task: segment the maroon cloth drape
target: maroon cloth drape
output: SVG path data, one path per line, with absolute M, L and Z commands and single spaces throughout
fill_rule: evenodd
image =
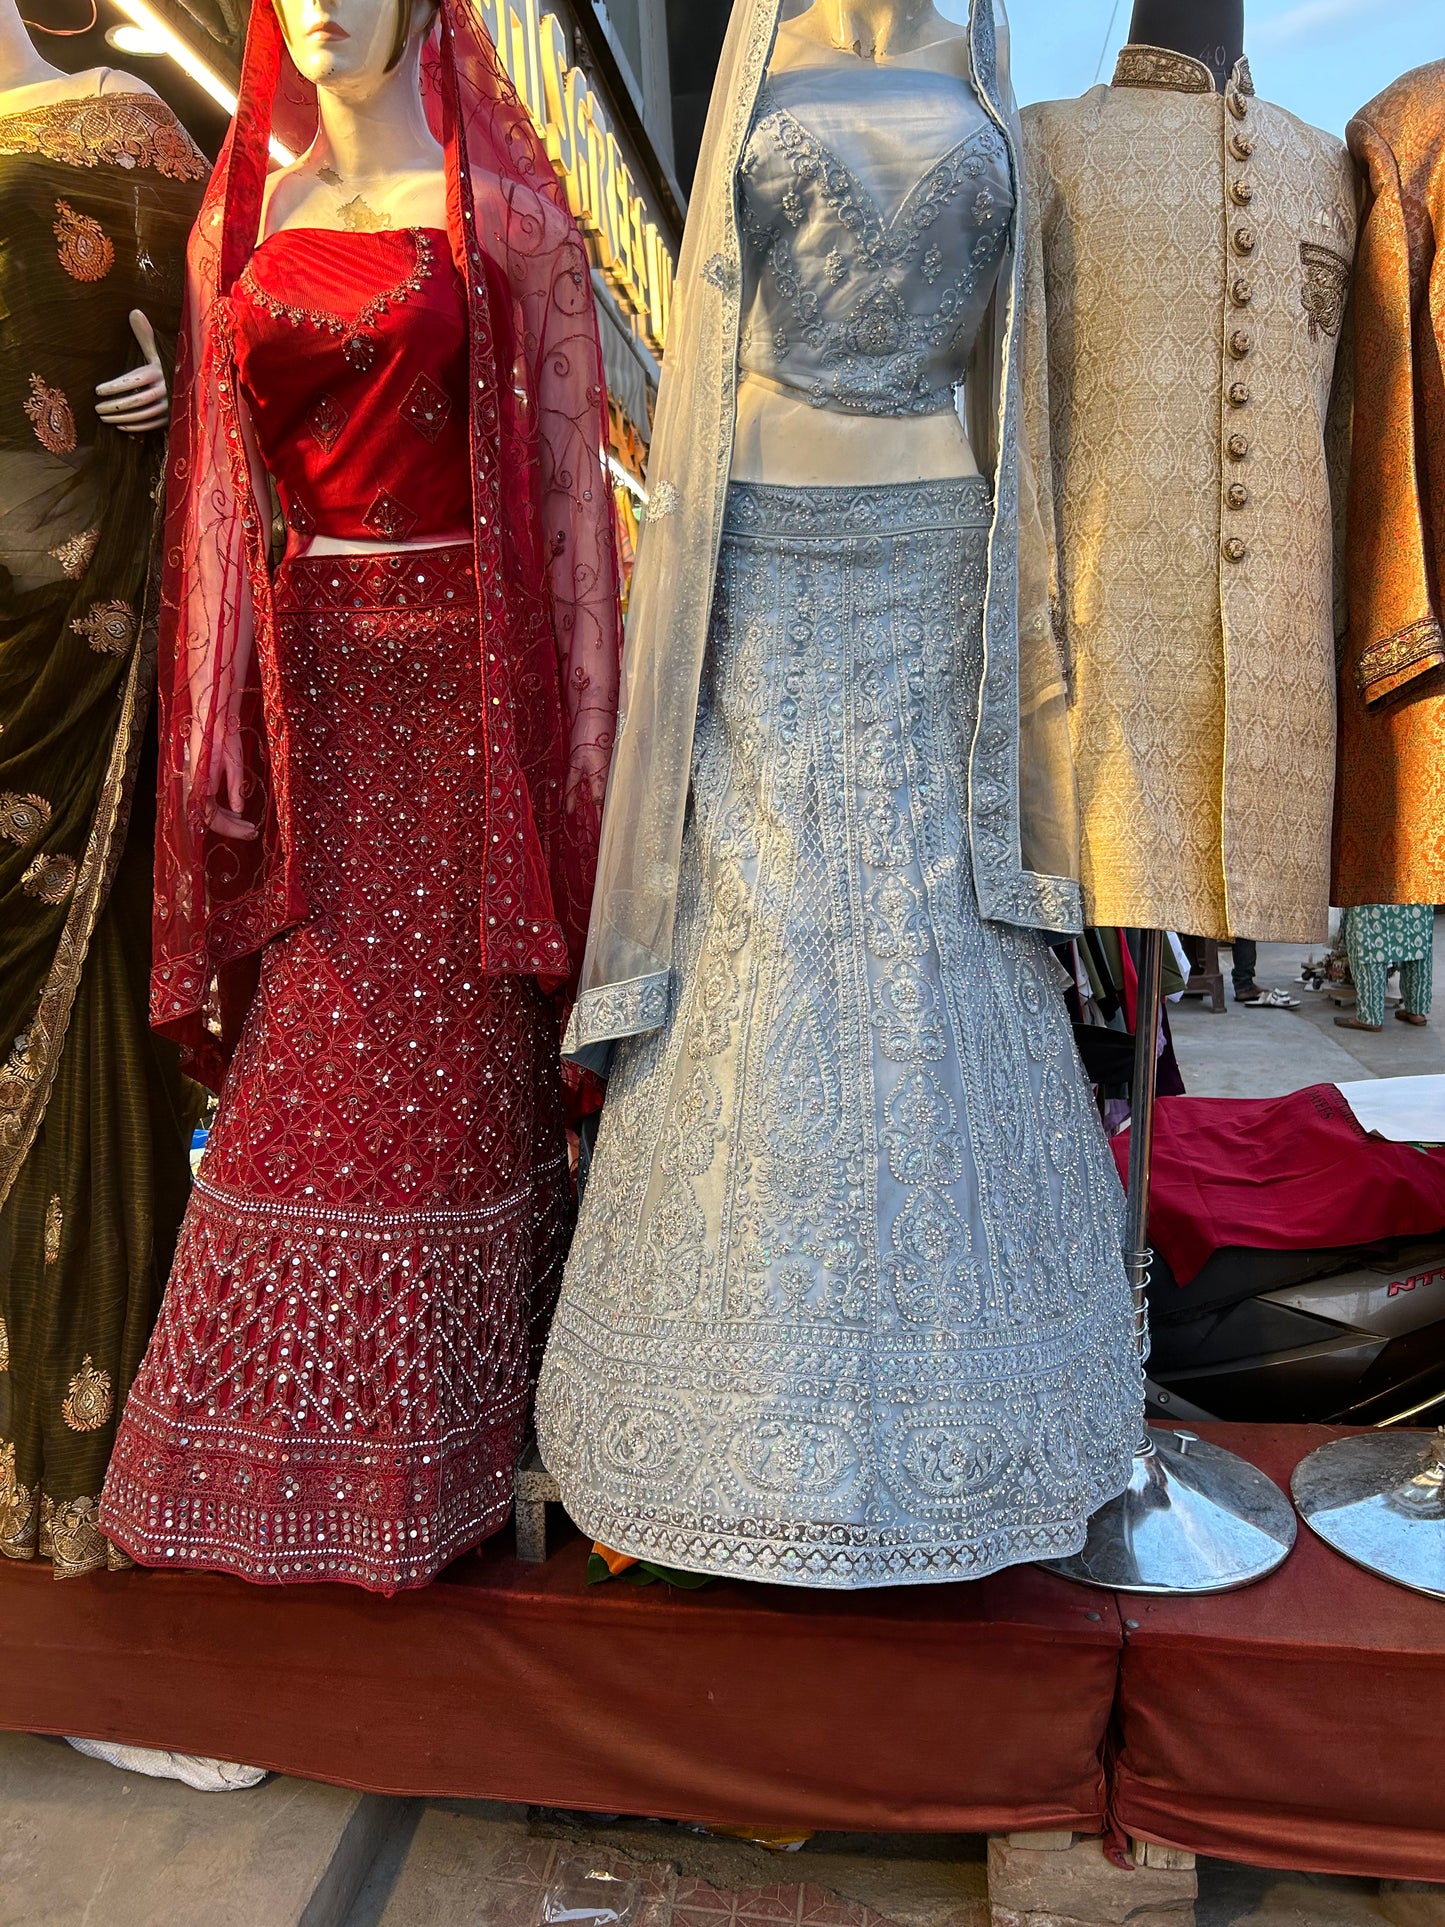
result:
M 982 1582 L 841 1596 L 725 1581 L 699 1593 L 585 1585 L 586 1546 L 575 1537 L 544 1567 L 521 1566 L 497 1542 L 428 1589 L 386 1601 L 342 1586 L 267 1589 L 212 1575 L 138 1571 L 56 1584 L 41 1569 L 0 1561 L 0 1727 L 108 1738 L 217 1755 L 375 1791 L 522 1802 L 780 1828 L 909 1831 L 1099 1830 L 1106 1805 L 1102 1756 L 1114 1695 L 1122 1629 L 1112 1601 L 1026 1567 Z
M 1113 1811 L 1129 1834 L 1211 1855 L 1273 1867 L 1356 1876 L 1445 1881 L 1445 1817 L 1437 1794 L 1442 1724 L 1445 1720 L 1445 1604 L 1393 1585 L 1342 1559 L 1302 1524 L 1294 1553 L 1277 1574 L 1244 1591 L 1196 1599 L 1136 1598 L 1123 1603 L 1128 1622 L 1118 1713 L 1120 1744 L 1114 1771 Z M 1299 1460 L 1338 1432 L 1316 1427 L 1201 1426 L 1199 1431 L 1251 1459 L 1285 1488 Z
M 1389 1144 L 1366 1134 L 1334 1085 L 1318 1085 L 1277 1100 L 1165 1098 L 1157 1106 L 1150 1211 L 1150 1237 L 1181 1286 L 1191 1283 L 1216 1250 L 1231 1247 L 1295 1250 L 1331 1249 L 1436 1232 L 1445 1226 L 1445 1150 L 1422 1151 L 1413 1145 Z M 1121 1174 L 1127 1183 L 1129 1139 L 1127 1131 L 1111 1140 Z

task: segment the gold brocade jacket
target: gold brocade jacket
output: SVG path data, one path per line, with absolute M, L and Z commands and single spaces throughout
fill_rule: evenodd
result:
M 1349 625 L 1341 668 L 1340 774 L 1336 826 L 1336 899 L 1340 904 L 1445 902 L 1445 423 L 1445 60 L 1409 72 L 1360 112 L 1346 132 L 1363 179 L 1365 204 L 1354 294 L 1355 407 L 1347 546 Z
M 1255 97 L 1245 61 L 1221 96 L 1206 66 L 1164 49 L 1125 47 L 1112 85 L 1023 111 L 1034 246 L 1027 273 L 1026 412 L 1054 554 L 1055 618 L 1071 679 L 1071 732 L 1080 789 L 1086 910 L 1090 922 L 1288 941 L 1313 941 L 1327 934 L 1335 733 L 1336 541 L 1329 430 L 1335 370 L 1356 233 L 1354 172 L 1343 144 Z

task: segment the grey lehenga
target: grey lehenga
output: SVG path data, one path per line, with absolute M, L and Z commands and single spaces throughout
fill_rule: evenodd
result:
M 669 1009 L 662 1025 L 621 1044 L 540 1391 L 538 1433 L 573 1517 L 609 1546 L 694 1570 L 837 1588 L 956 1579 L 1080 1547 L 1088 1514 L 1126 1484 L 1140 1425 L 1141 1382 L 1121 1261 L 1121 1193 L 1076 1057 L 1050 954 L 1038 934 L 981 918 L 969 850 L 968 748 L 979 729 L 993 490 L 979 477 L 950 482 L 807 489 L 735 484 L 729 489 L 692 759 L 692 807 L 683 839 Z M 994 285 L 1014 204 L 1008 146 L 957 80 L 807 69 L 764 91 L 738 170 L 747 278 L 742 366 L 830 406 L 894 417 L 948 407 Z M 864 77 L 875 116 L 884 81 L 896 92 L 898 169 L 890 221 L 826 143 Z

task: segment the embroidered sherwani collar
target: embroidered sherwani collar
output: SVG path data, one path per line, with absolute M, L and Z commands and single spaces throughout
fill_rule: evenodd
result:
M 1202 62 L 1175 50 L 1131 42 L 1120 50 L 1112 84 L 1116 87 L 1151 88 L 1193 93 L 1214 93 L 1218 91 L 1213 71 Z M 1252 96 L 1254 88 L 1247 58 L 1241 57 L 1233 72 L 1228 91 Z

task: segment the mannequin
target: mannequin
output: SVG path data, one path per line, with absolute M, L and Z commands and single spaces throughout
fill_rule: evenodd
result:
M 733 479 L 810 486 L 831 483 L 950 479 L 980 472 L 964 423 L 956 412 L 904 424 L 825 414 L 760 386 L 745 376 L 739 387 Z M 965 29 L 940 15 L 933 0 L 815 0 L 808 12 L 780 26 L 770 72 L 777 77 L 809 66 L 850 65 L 855 59 L 957 76 L 964 85 L 969 67 Z
M 538 1441 L 573 1519 L 618 1552 L 693 1571 L 844 1590 L 958 1580 L 1082 1542 L 1085 1516 L 1127 1479 L 1142 1397 L 1119 1247 L 1118 1190 L 1037 933 L 1078 906 L 1065 857 L 1042 864 L 1025 819 L 1062 826 L 1073 805 L 1031 810 L 1050 716 L 1065 769 L 1062 679 L 1042 603 L 1026 590 L 1017 403 L 1017 272 L 1026 208 L 994 0 L 959 5 L 821 3 L 779 29 L 777 0 L 743 0 L 734 12 L 684 240 L 683 284 L 702 288 L 665 370 L 650 468 L 654 490 L 629 608 L 629 712 L 608 807 L 596 914 L 569 1049 L 618 1040 L 606 1107 L 538 1392 Z M 956 402 L 965 376 L 974 390 L 969 437 Z
M 1136 0 L 1129 33 L 1129 44 L 1160 47 L 1183 53 L 1204 63 L 1213 72 L 1218 90 L 1223 92 L 1244 52 L 1244 0 Z
M 618 610 L 601 354 L 584 245 L 557 177 L 471 7 L 446 0 L 258 0 L 251 12 L 238 118 L 190 244 L 192 337 L 204 345 L 179 382 L 173 432 L 161 646 L 163 718 L 153 1016 L 220 1098 L 153 1341 L 125 1410 L 101 1509 L 108 1530 L 141 1564 L 227 1571 L 260 1584 L 342 1581 L 386 1594 L 420 1585 L 507 1519 L 540 1344 L 572 1222 L 559 1004 L 580 957 L 617 702 Z M 268 1324 L 256 1371 L 238 1375 L 212 1341 L 237 1319 L 253 1332 Z M 279 560 L 267 538 L 273 488 L 289 534 Z M 268 173 L 271 136 L 302 158 Z
M 0 0 L 0 118 L 55 101 L 110 93 L 150 94 L 154 90 L 130 75 L 103 68 L 71 76 L 44 60 L 35 48 L 15 0 Z M 151 324 L 141 310 L 134 310 L 130 325 L 144 356 L 144 366 L 97 385 L 96 414 L 112 425 L 132 435 L 142 435 L 165 424 L 169 406 L 165 375 Z

